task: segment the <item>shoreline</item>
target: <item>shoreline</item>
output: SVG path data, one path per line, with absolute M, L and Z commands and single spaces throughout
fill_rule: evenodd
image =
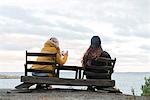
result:
M 0 79 L 20 79 L 20 76 L 14 75 L 0 75 Z
M 0 100 L 28 100 L 32 99 L 30 100 L 50 100 L 48 99 L 55 100 L 101 100 L 99 99 L 104 100 L 150 100 L 150 96 L 135 96 L 123 94 L 115 93 L 102 93 L 98 92 L 84 91 L 80 91 L 64 90 L 53 90 L 39 91 L 41 90 L 37 91 L 38 90 L 31 92 L 33 93 L 15 93 L 17 92 L 8 93 L 6 92 L 11 90 L 9 89 L 0 89 Z

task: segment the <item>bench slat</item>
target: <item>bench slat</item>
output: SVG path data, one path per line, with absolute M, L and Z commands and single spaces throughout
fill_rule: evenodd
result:
M 31 69 L 27 69 L 27 72 L 33 72 L 44 73 L 48 73 L 55 74 L 55 72 L 50 70 L 43 70 Z
M 116 61 L 116 58 L 114 59 L 107 58 L 103 57 L 99 57 L 99 58 L 95 60 L 102 62 L 107 62 L 112 63 Z
M 56 78 L 42 77 L 26 76 L 22 76 L 21 79 L 22 82 L 28 83 L 43 84 L 59 85 L 63 85 L 78 86 L 98 86 L 109 87 L 113 87 L 115 86 L 115 82 L 114 80 L 110 80 L 106 79 L 108 80 L 100 79 L 99 80 L 93 79 L 70 79 Z
M 91 65 L 93 66 L 89 66 L 85 67 L 88 69 L 101 70 L 112 70 L 113 68 L 113 66 L 95 66 Z
M 45 56 L 56 57 L 56 53 L 33 53 L 29 52 L 31 53 L 27 52 L 26 56 Z
M 83 67 L 73 66 L 57 66 L 55 67 L 61 70 L 71 70 L 76 71 L 80 69 L 80 70 L 84 68 Z
M 35 61 L 27 61 L 26 64 L 33 64 L 46 65 L 55 65 L 57 63 L 53 62 L 47 62 Z
M 96 73 L 88 71 L 83 72 L 86 74 L 84 75 L 87 75 L 96 79 L 107 78 L 105 79 L 110 78 L 111 74 L 107 73 Z

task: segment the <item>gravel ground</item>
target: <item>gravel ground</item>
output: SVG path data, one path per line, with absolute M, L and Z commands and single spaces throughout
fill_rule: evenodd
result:
M 1 89 L 0 92 L 0 100 L 150 100 L 150 96 L 134 96 L 121 94 L 107 93 L 92 92 L 88 91 L 80 91 L 64 90 L 54 90 L 42 91 L 44 90 L 40 91 L 34 91 L 31 93 L 17 93 L 13 91 L 12 93 L 6 93 L 11 90 L 5 89 Z

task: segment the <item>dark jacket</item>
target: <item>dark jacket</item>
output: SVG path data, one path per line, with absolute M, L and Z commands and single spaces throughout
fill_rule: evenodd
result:
M 103 66 L 107 65 L 103 62 L 98 62 L 93 59 L 91 63 L 91 65 Z M 100 57 L 111 58 L 111 57 L 108 52 L 104 51 L 102 52 Z
M 85 68 L 85 72 L 86 74 L 85 74 L 87 79 L 98 79 L 96 78 L 100 79 L 98 77 L 92 76 L 87 73 L 86 72 L 87 70 L 87 72 L 91 71 L 89 72 L 102 73 L 107 73 L 107 71 L 103 70 L 96 70 L 88 68 Z M 91 66 L 88 67 L 96 66 L 99 67 L 104 66 L 107 64 L 104 62 L 100 62 L 99 60 L 99 62 L 94 60 L 94 58 L 91 62 Z M 102 57 L 111 58 L 111 57 L 108 52 L 104 51 L 103 51 L 100 57 Z M 111 66 L 111 63 L 110 64 Z

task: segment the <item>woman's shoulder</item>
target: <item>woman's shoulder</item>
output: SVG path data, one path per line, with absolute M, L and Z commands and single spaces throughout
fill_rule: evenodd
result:
M 104 51 L 101 53 L 101 57 L 111 58 L 110 54 L 106 51 Z
M 48 46 L 50 47 L 43 47 L 41 51 L 45 51 L 52 52 L 59 52 L 59 49 L 58 51 L 56 47 L 52 47 Z

